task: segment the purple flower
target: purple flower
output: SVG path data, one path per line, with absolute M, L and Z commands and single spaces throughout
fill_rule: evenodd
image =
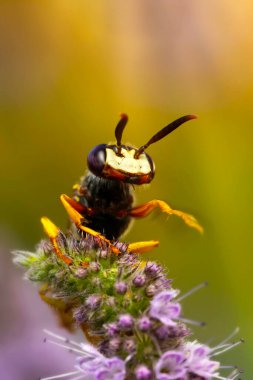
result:
M 85 356 L 77 357 L 77 363 L 76 367 L 79 371 L 84 373 L 88 375 L 89 371 L 91 373 L 95 372 L 97 368 L 103 366 L 104 362 L 104 358 L 102 355 L 99 355 L 95 356 Z
M 127 289 L 127 285 L 126 283 L 122 281 L 119 281 L 115 283 L 114 287 L 116 291 L 118 294 L 122 294 L 122 295 L 126 293 Z
M 110 337 L 112 337 L 116 335 L 119 331 L 118 327 L 116 323 L 108 323 L 108 324 L 104 326 L 107 333 Z
M 126 253 L 127 251 L 128 245 L 126 243 L 117 241 L 118 242 L 113 243 L 115 244 L 113 245 L 121 251 L 121 253 Z
M 133 284 L 137 287 L 142 287 L 145 283 L 146 280 L 145 275 L 140 274 L 136 276 L 133 280 Z
M 184 337 L 188 335 L 189 335 L 189 331 L 184 324 L 180 323 L 179 323 L 174 326 L 167 326 L 163 324 L 162 324 L 155 330 L 155 334 L 157 338 L 161 340 L 165 340 L 171 338 L 171 339 L 175 338 Z
M 150 369 L 146 366 L 144 365 L 140 365 L 136 368 L 135 372 L 135 376 L 137 380 L 150 380 L 152 377 L 152 373 Z
M 152 323 L 148 316 L 144 316 L 140 318 L 137 323 L 138 327 L 140 331 L 145 332 L 149 331 L 152 326 Z
M 185 355 L 183 352 L 177 351 L 166 351 L 161 357 L 158 361 L 155 367 L 155 371 L 156 377 L 157 380 L 179 380 L 183 379 L 186 374 L 186 369 L 184 364 L 185 360 Z
M 77 358 L 77 363 L 76 367 L 79 372 L 85 376 L 84 379 L 93 380 L 124 380 L 126 372 L 125 365 L 124 361 L 116 357 L 111 358 L 107 358 L 97 351 L 97 349 L 89 344 L 80 344 L 80 346 L 84 352 L 83 356 Z
M 86 299 L 85 304 L 86 306 L 92 310 L 94 310 L 98 308 L 101 303 L 101 296 L 99 295 L 94 294 L 90 296 Z
M 117 351 L 120 347 L 122 342 L 120 338 L 119 337 L 115 337 L 111 339 L 110 338 L 109 345 L 109 349 L 113 352 Z
M 181 312 L 181 308 L 180 304 L 175 302 L 170 301 L 178 294 L 177 290 L 172 289 L 170 290 L 166 290 L 161 292 L 156 295 L 150 303 L 149 313 L 151 317 L 160 321 L 167 326 L 173 326 L 177 324 L 173 320 L 178 318 Z
M 73 316 L 75 320 L 78 324 L 80 324 L 86 320 L 87 320 L 87 311 L 86 307 L 82 306 L 80 307 L 79 307 L 74 311 Z
M 152 275 L 156 275 L 160 273 L 161 271 L 161 267 L 160 265 L 155 263 L 156 262 L 150 262 L 150 261 L 146 263 L 146 266 L 144 271 L 148 274 Z
M 164 276 L 160 275 L 157 279 L 154 279 L 154 283 L 157 289 L 161 290 L 159 291 L 171 289 L 171 282 L 173 282 L 169 279 L 168 279 Z
M 163 340 L 168 339 L 169 331 L 169 330 L 168 326 L 162 325 L 160 326 L 155 330 L 155 334 L 158 339 Z
M 123 314 L 119 316 L 118 323 L 118 327 L 121 329 L 126 330 L 130 330 L 133 326 L 133 319 L 131 315 L 127 314 Z
M 97 369 L 95 379 L 98 380 L 124 380 L 125 378 L 126 372 L 125 365 L 124 361 L 116 357 L 109 359 L 105 359 L 103 364 L 103 368 L 99 369 Z
M 191 374 L 197 375 L 206 380 L 210 379 L 214 376 L 218 376 L 218 370 L 220 366 L 219 362 L 210 360 L 209 357 L 211 350 L 208 346 L 200 344 L 196 342 L 188 342 L 186 344 L 185 351 L 187 358 L 186 364 L 188 372 L 193 373 Z
M 98 368 L 103 367 L 104 363 L 105 357 L 96 350 L 96 348 L 88 344 L 84 344 L 80 344 L 81 349 L 83 352 L 83 356 L 82 356 L 76 358 L 77 363 L 75 367 L 78 371 L 78 373 L 83 373 L 85 377 L 85 379 L 91 380 L 95 380 L 95 372 Z

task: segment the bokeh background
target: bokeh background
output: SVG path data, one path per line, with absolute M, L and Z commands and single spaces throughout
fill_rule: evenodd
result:
M 147 188 L 136 188 L 138 203 L 156 198 L 165 200 L 175 207 L 193 213 L 204 224 L 205 234 L 200 236 L 174 217 L 168 218 L 158 213 L 144 220 L 137 221 L 125 239 L 129 241 L 160 239 L 160 247 L 146 257 L 157 259 L 169 268 L 175 285 L 184 292 L 206 279 L 210 286 L 183 301 L 186 317 L 207 322 L 206 328 L 194 328 L 195 336 L 203 342 L 215 344 L 224 338 L 237 326 L 242 327 L 237 338 L 244 337 L 247 343 L 220 358 L 224 364 L 236 364 L 244 370 L 243 380 L 251 380 L 253 371 L 252 353 L 253 335 L 252 267 L 253 261 L 252 249 L 253 131 L 253 3 L 249 0 L 179 0 L 81 0 L 5 1 L 0 2 L 0 137 L 1 171 L 0 200 L 1 253 L 0 280 L 1 291 L 0 336 L 0 378 L 4 380 L 31 380 L 72 369 L 72 359 L 60 349 L 42 343 L 44 326 L 65 335 L 64 331 L 59 329 L 52 313 L 39 299 L 36 288 L 22 280 L 22 270 L 13 267 L 10 251 L 17 248 L 32 250 L 43 234 L 39 219 L 44 214 L 64 229 L 67 217 L 59 201 L 60 193 L 71 194 L 71 187 L 85 171 L 87 154 L 94 144 L 112 142 L 119 112 L 127 112 L 130 120 L 124 134 L 124 141 L 140 146 L 167 123 L 185 114 L 198 113 L 199 119 L 186 124 L 164 140 L 150 147 L 148 152 L 155 160 L 157 173 L 153 183 Z

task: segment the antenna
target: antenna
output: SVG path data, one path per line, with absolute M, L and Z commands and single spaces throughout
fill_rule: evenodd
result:
M 126 125 L 128 121 L 128 117 L 125 113 L 121 113 L 120 115 L 120 119 L 115 129 L 115 135 L 117 143 L 118 153 L 116 154 L 120 155 L 121 151 L 121 141 L 123 132 Z
M 169 124 L 154 135 L 146 144 L 142 146 L 137 150 L 135 154 L 135 158 L 138 158 L 144 151 L 145 150 L 152 144 L 162 139 L 173 131 L 177 128 L 182 124 L 190 120 L 195 119 L 198 117 L 195 115 L 186 115 L 176 120 Z

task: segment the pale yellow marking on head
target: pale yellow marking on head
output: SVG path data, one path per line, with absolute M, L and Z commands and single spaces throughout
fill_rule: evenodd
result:
M 121 150 L 121 155 L 123 156 L 119 156 L 110 148 L 106 148 L 106 161 L 107 165 L 116 170 L 120 170 L 120 171 L 138 175 L 144 174 L 148 174 L 152 171 L 148 160 L 145 154 L 143 152 L 137 159 L 133 158 L 136 151 L 135 149 L 128 150 L 122 147 Z

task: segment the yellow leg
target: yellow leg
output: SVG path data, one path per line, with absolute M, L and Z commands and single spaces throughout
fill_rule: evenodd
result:
M 195 218 L 195 217 L 189 214 L 185 213 L 181 211 L 172 209 L 166 202 L 159 200 L 153 200 L 148 202 L 141 205 L 135 207 L 130 210 L 129 215 L 136 218 L 140 217 L 144 217 L 148 215 L 156 208 L 160 208 L 161 211 L 167 214 L 172 215 L 176 215 L 182 219 L 187 225 L 195 229 L 201 233 L 203 233 L 203 228 L 198 222 Z
M 159 245 L 159 241 L 153 240 L 150 241 L 138 242 L 137 242 L 129 244 L 127 251 L 129 253 L 134 253 L 138 254 L 141 253 L 145 253 L 151 250 Z
M 74 199 L 68 197 L 68 202 L 71 206 L 72 207 L 77 211 L 83 215 L 91 215 L 92 213 L 91 209 L 87 208 L 83 205 L 79 203 Z
M 63 254 L 62 253 L 57 242 L 57 237 L 59 236 L 60 230 L 57 226 L 52 223 L 47 217 L 42 217 L 41 220 L 42 224 L 47 235 L 50 239 L 54 248 L 56 255 L 68 265 L 72 264 L 73 260 L 67 256 Z
M 68 196 L 63 194 L 60 198 L 66 210 L 70 217 L 77 227 L 86 233 L 92 236 L 93 236 L 102 242 L 105 242 L 110 248 L 113 253 L 118 254 L 120 253 L 120 250 L 113 245 L 109 240 L 99 233 L 87 227 L 82 225 L 82 222 L 85 220 L 83 216 L 77 211 L 72 207 L 72 200 Z

